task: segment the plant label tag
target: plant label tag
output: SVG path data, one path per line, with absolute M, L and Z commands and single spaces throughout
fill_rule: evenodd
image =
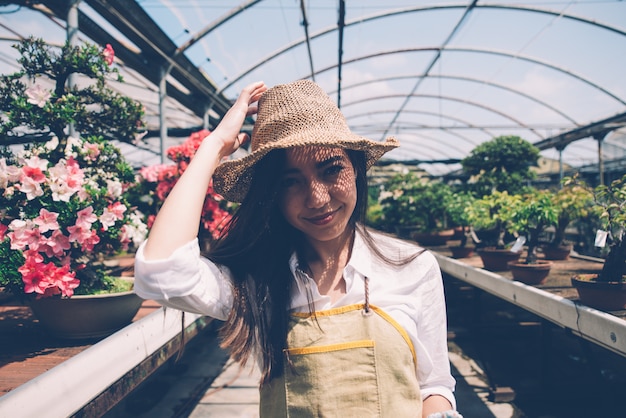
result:
M 522 248 L 526 241 L 526 237 L 524 236 L 519 236 L 513 245 L 510 250 L 512 252 L 519 252 Z
M 481 242 L 481 241 L 477 235 L 474 229 L 472 227 L 470 230 L 470 234 L 473 241 L 473 242 L 477 244 Z
M 596 234 L 595 241 L 595 246 L 601 248 L 605 247 L 608 234 L 608 232 L 603 230 L 598 230 Z

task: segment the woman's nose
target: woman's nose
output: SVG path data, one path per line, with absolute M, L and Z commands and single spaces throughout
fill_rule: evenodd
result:
M 309 186 L 308 194 L 306 203 L 309 208 L 320 208 L 327 204 L 330 200 L 330 196 L 329 191 L 326 185 L 321 182 L 317 181 L 312 181 Z

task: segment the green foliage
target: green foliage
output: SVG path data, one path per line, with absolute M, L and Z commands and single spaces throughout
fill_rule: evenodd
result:
M 562 188 L 557 191 L 552 197 L 555 204 L 559 209 L 558 223 L 555 227 L 555 235 L 550 245 L 557 247 L 565 244 L 565 236 L 566 228 L 571 225 L 584 218 L 589 222 L 592 211 L 593 197 L 592 189 L 583 184 L 576 184 L 568 179 L 564 179 Z
M 545 190 L 536 190 L 523 195 L 518 199 L 512 199 L 511 204 L 502 208 L 505 217 L 508 221 L 507 227 L 511 233 L 516 233 L 526 237 L 528 246 L 526 263 L 531 264 L 537 261 L 536 249 L 538 245 L 540 235 L 544 232 L 547 227 L 557 225 L 560 210 L 555 201 L 552 192 Z
M 598 277 L 598 281 L 620 281 L 626 269 L 626 241 L 624 237 L 626 229 L 626 176 L 614 181 L 608 185 L 600 185 L 595 188 L 593 192 L 594 200 L 594 209 L 599 216 L 602 225 L 607 234 L 607 242 L 609 246 L 609 252 L 605 260 L 604 266 Z
M 71 124 L 84 136 L 101 136 L 109 139 L 113 138 L 125 142 L 132 142 L 144 127 L 142 120 L 144 112 L 141 104 L 110 89 L 106 84 L 107 80 L 123 81 L 117 69 L 109 66 L 101 48 L 90 44 L 72 46 L 67 43 L 59 51 L 49 46 L 41 39 L 29 38 L 14 46 L 22 56 L 17 60 L 23 68 L 16 73 L 0 76 L 0 110 L 5 116 L 0 128 L 0 135 L 4 144 L 14 143 L 19 136 L 25 134 L 42 136 L 46 141 L 51 134 L 59 138 L 62 148 L 67 126 Z M 40 103 L 33 103 L 26 93 L 35 87 L 50 97 L 43 97 Z M 71 74 L 76 78 L 76 87 L 67 88 L 67 81 Z
M 495 191 L 493 193 L 474 200 L 471 205 L 466 208 L 465 215 L 473 228 L 479 232 L 483 232 L 481 239 L 481 246 L 486 247 L 495 247 L 502 250 L 506 246 L 504 240 L 510 221 L 510 213 L 507 209 L 520 199 L 520 195 L 512 195 L 505 191 Z
M 535 173 L 530 170 L 530 166 L 536 166 L 539 158 L 539 150 L 527 141 L 517 136 L 500 136 L 479 145 L 465 158 L 461 162 L 464 171 L 474 179 L 467 185 L 479 196 L 483 196 L 495 191 L 507 191 L 511 194 L 518 194 L 523 192 L 527 182 L 535 177 Z
M 21 252 L 13 251 L 10 248 L 10 240 L 2 240 L 0 243 L 0 258 L 2 261 L 0 264 L 0 285 L 10 292 L 15 295 L 23 295 L 24 285 L 21 273 L 17 270 L 15 266 L 21 266 L 24 262 L 24 257 Z
M 463 235 L 461 238 L 460 246 L 464 246 L 468 244 L 471 225 L 469 215 L 469 209 L 473 204 L 476 199 L 470 192 L 464 191 L 458 191 L 456 192 L 450 193 L 445 203 L 447 212 L 452 223 L 452 226 L 461 227 L 463 230 Z
M 421 231 L 436 231 L 447 228 L 447 212 L 446 203 L 452 192 L 447 184 L 437 181 L 424 181 L 412 173 L 395 175 L 384 187 L 384 191 L 381 195 L 382 217 L 387 224 L 398 226 L 414 226 Z

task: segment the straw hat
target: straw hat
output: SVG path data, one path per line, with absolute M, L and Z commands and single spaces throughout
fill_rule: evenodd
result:
M 279 85 L 267 90 L 259 99 L 257 117 L 251 137 L 251 152 L 244 157 L 223 162 L 217 167 L 213 176 L 213 186 L 216 191 L 229 201 L 241 202 L 247 193 L 254 171 L 255 164 L 273 149 L 313 145 L 357 150 L 366 152 L 367 169 L 371 167 L 383 154 L 399 145 L 398 141 L 391 136 L 383 142 L 375 141 L 353 134 L 350 130 L 342 113 L 320 86 L 309 80 L 300 80 L 292 83 Z

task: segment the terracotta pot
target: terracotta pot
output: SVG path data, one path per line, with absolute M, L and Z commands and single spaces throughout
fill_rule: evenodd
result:
M 57 337 L 67 339 L 76 339 L 97 338 L 109 335 L 129 324 L 137 313 L 143 300 L 131 291 L 112 294 L 92 295 L 75 295 L 68 299 L 52 297 L 38 299 L 32 298 L 29 303 L 34 315 L 50 334 Z
M 412 232 L 412 239 L 418 243 L 423 246 L 438 246 L 445 245 L 447 241 L 451 239 L 454 234 L 454 230 L 450 229 L 450 230 L 437 231 L 431 232 Z
M 547 245 L 542 247 L 542 251 L 546 260 L 568 260 L 573 247 L 572 245 L 560 246 L 555 246 Z
M 621 310 L 626 309 L 626 282 L 596 282 L 597 274 L 581 274 L 571 278 L 572 285 L 577 291 L 581 302 L 586 305 L 594 308 L 608 311 Z
M 419 229 L 418 228 L 417 226 L 396 226 L 395 229 L 396 234 L 399 238 L 406 239 L 411 239 L 412 234 Z
M 474 251 L 474 247 L 470 246 L 450 246 L 449 248 L 452 254 L 452 257 L 456 259 L 465 258 L 472 256 Z
M 508 269 L 507 263 L 510 261 L 515 261 L 519 259 L 521 255 L 521 252 L 513 252 L 507 249 L 498 249 L 491 247 L 486 247 L 478 250 L 477 251 L 483 263 L 484 269 L 491 271 L 504 271 Z
M 523 262 L 515 261 L 509 261 L 507 264 L 509 269 L 512 273 L 514 279 L 523 283 L 530 285 L 538 285 L 544 283 L 548 276 L 553 263 L 549 261 L 539 260 L 532 264 L 527 264 Z

